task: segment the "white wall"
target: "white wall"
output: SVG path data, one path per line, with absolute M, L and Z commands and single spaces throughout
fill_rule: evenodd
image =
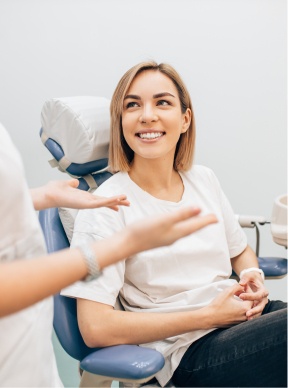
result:
M 119 79 L 128 68 L 140 61 L 152 58 L 173 64 L 183 77 L 191 93 L 197 122 L 197 162 L 212 167 L 219 178 L 236 213 L 261 214 L 269 218 L 275 196 L 287 191 L 286 182 L 286 28 L 286 0 L 80 0 L 0 0 L 0 120 L 5 125 L 22 154 L 29 184 L 35 186 L 51 178 L 60 177 L 60 172 L 51 169 L 47 162 L 50 156 L 39 140 L 40 112 L 44 101 L 52 97 L 79 95 L 100 95 L 110 97 Z M 285 255 L 285 249 L 273 243 L 268 226 L 263 227 L 261 255 Z M 269 282 L 273 297 L 286 298 L 286 281 Z M 254 235 L 248 231 L 249 239 L 253 245 Z

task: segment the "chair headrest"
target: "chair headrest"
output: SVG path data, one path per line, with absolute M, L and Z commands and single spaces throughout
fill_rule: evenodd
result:
M 102 170 L 107 167 L 108 161 L 108 151 L 110 127 L 110 101 L 104 97 L 86 96 L 81 96 L 77 97 L 55 98 L 46 101 L 42 109 L 41 116 L 41 121 L 42 127 L 40 131 L 40 135 L 43 143 L 53 156 L 55 163 L 61 171 L 67 171 L 70 175 L 78 177 Z

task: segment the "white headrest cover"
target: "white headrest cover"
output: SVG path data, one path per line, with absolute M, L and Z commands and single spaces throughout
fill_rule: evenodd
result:
M 72 163 L 84 163 L 108 157 L 108 150 L 110 126 L 110 111 L 109 113 L 110 101 L 104 97 L 82 96 L 78 97 L 54 98 L 46 101 L 42 109 L 41 116 L 42 129 L 45 135 L 54 140 L 62 147 L 65 157 Z

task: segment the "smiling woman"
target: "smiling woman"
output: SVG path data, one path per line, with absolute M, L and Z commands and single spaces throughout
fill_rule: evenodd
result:
M 129 176 L 140 188 L 161 199 L 170 200 L 177 202 L 181 200 L 184 188 L 182 183 L 182 179 L 177 171 L 179 167 L 173 168 L 177 145 L 181 136 L 189 130 L 192 131 L 191 122 L 191 109 L 187 107 L 183 114 L 182 111 L 177 89 L 175 85 L 169 77 L 162 73 L 154 70 L 147 70 L 138 74 L 131 84 L 124 98 L 123 105 L 122 122 L 123 134 L 124 140 L 133 153 L 133 158 L 130 162 L 129 169 Z M 173 190 L 167 189 L 163 190 L 159 193 L 155 192 L 154 188 L 146 178 L 140 177 L 137 171 L 140 166 L 143 172 L 142 163 L 146 166 L 146 160 L 149 164 L 149 170 L 156 171 L 161 168 L 165 174 L 172 174 L 169 184 L 173 186 Z M 192 147 L 186 147 L 187 150 Z
M 159 114 L 165 115 L 167 122 L 171 114 L 171 119 L 178 120 L 186 120 L 185 126 L 181 128 L 183 134 L 180 136 L 174 159 L 174 166 L 176 170 L 189 170 L 193 161 L 195 140 L 195 126 L 191 101 L 190 96 L 186 87 L 176 71 L 170 66 L 166 64 L 162 64 L 158 65 L 153 62 L 146 62 L 135 66 L 126 72 L 118 84 L 115 91 L 111 104 L 111 122 L 110 155 L 109 159 L 110 167 L 113 172 L 130 170 L 130 164 L 134 157 L 134 153 L 127 140 L 123 131 L 124 123 L 125 119 L 139 121 L 136 128 L 139 130 L 139 138 L 141 133 L 152 133 L 159 132 L 158 124 L 156 128 L 152 116 L 151 125 L 149 115 L 155 115 L 156 121 Z M 124 154 L 116 151 L 123 148 Z M 166 135 L 166 130 L 162 129 L 160 132 Z M 145 122 L 140 128 L 141 120 Z M 119 122 L 119 116 L 123 118 Z M 149 91 L 146 89 L 149 84 Z M 178 121 L 177 128 L 180 125 Z
M 126 261 L 109 268 L 92 288 L 85 285 L 72 286 L 63 291 L 63 295 L 78 297 L 77 306 L 79 327 L 87 345 L 93 347 L 121 344 L 138 344 L 159 350 L 165 356 L 165 366 L 156 376 L 160 385 L 165 386 L 170 379 L 178 386 L 229 386 L 284 386 L 286 382 L 286 327 L 287 319 L 286 303 L 267 300 L 268 294 L 259 271 L 256 255 L 247 244 L 247 240 L 221 187 L 213 172 L 208 167 L 192 165 L 195 143 L 195 123 L 189 93 L 177 72 L 170 65 L 145 62 L 137 65 L 124 74 L 117 86 L 111 102 L 111 121 L 109 165 L 115 174 L 97 189 L 97 194 L 104 196 L 125 192 L 130 201 L 130 208 L 122 207 L 116 215 L 104 209 L 79 211 L 75 224 L 72 246 L 83 243 L 89 239 L 106 239 L 114 232 L 135 221 L 152 214 L 164 214 L 186 206 L 198 206 L 204 214 L 215 213 L 219 222 L 177 242 L 168 248 L 151 250 L 147 253 L 128 256 Z M 117 311 L 114 307 L 119 294 L 125 311 Z M 232 270 L 243 276 L 238 283 L 230 278 Z

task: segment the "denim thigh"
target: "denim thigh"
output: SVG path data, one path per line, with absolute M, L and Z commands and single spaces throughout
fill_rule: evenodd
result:
M 261 317 L 247 321 L 227 329 L 216 329 L 192 344 L 187 350 L 173 376 L 173 383 L 180 387 L 287 387 L 287 304 L 280 301 L 269 301 L 265 308 Z

